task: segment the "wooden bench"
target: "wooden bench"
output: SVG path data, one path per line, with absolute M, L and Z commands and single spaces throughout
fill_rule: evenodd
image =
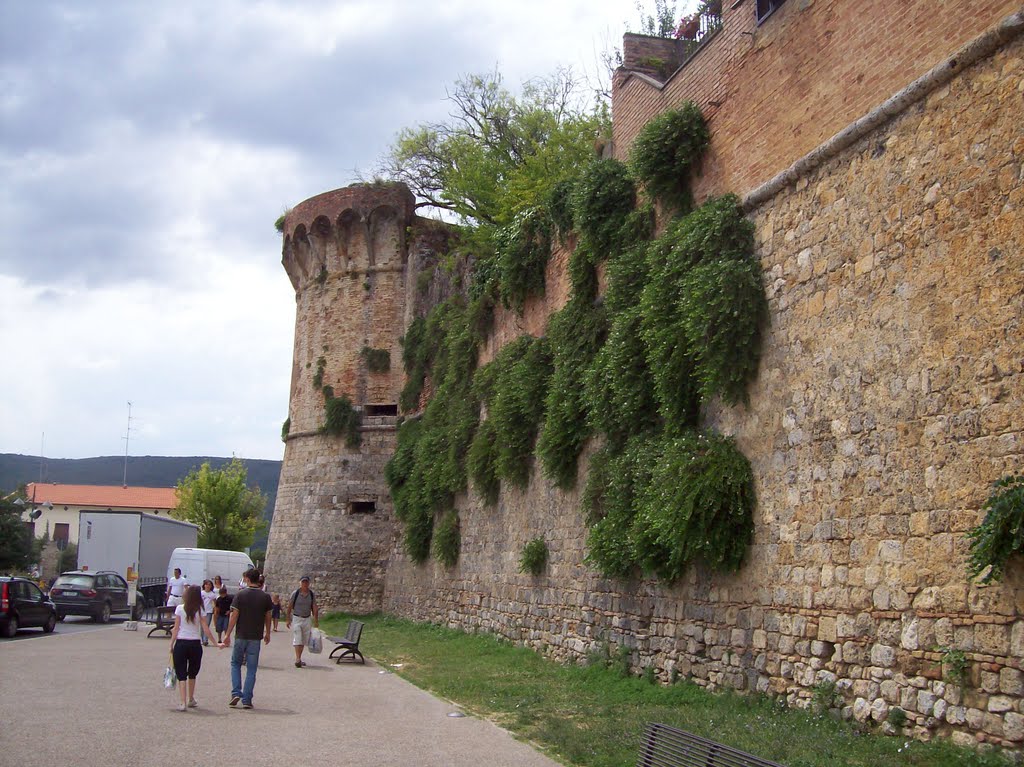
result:
M 645 732 L 636 767 L 784 767 L 779 764 L 721 744 L 694 735 L 685 731 L 661 723 L 649 723 Z
M 159 606 L 151 610 L 147 610 L 143 618 L 146 622 L 154 624 L 152 629 L 147 633 L 147 638 L 151 637 L 154 633 L 161 631 L 165 631 L 165 637 L 170 637 L 174 624 L 174 615 L 175 607 L 165 606 Z
M 355 662 L 357 655 L 360 662 L 365 664 L 365 660 L 359 649 L 359 643 L 364 623 L 352 619 L 349 623 L 344 637 L 327 636 L 326 638 L 337 645 L 327 657 L 334 658 L 339 665 L 345 658 Z

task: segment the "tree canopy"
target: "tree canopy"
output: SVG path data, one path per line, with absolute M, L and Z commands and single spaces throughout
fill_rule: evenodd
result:
M 594 157 L 595 139 L 610 132 L 607 110 L 586 107 L 580 82 L 565 68 L 548 77 L 525 82 L 518 97 L 504 88 L 500 73 L 467 76 L 457 81 L 447 96 L 453 107 L 449 120 L 405 129 L 399 135 L 378 170 L 388 178 L 406 183 L 423 205 L 452 212 L 469 226 L 507 226 L 519 214 L 545 202 L 553 186 L 578 172 L 579 167 Z
M 23 508 L 13 503 L 16 493 L 8 496 L 4 493 L 0 493 L 0 572 L 17 571 L 25 571 L 31 563 L 34 552 L 29 528 L 22 519 Z
M 258 488 L 250 489 L 247 485 L 247 470 L 241 461 L 236 458 L 220 469 L 214 471 L 208 462 L 190 472 L 177 486 L 178 505 L 173 516 L 198 525 L 198 545 L 204 548 L 240 550 L 252 545 L 255 538 L 267 525 L 261 516 L 268 500 Z

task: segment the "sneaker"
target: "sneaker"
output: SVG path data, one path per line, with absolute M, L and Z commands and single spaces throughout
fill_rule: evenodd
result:
M 235 695 L 237 696 L 232 696 L 229 702 L 229 707 L 236 707 L 240 701 L 242 697 Z
M 179 703 L 177 707 L 178 712 L 185 712 L 186 710 L 186 705 L 183 703 Z
M 300 668 L 306 665 L 305 662 L 300 661 L 296 661 L 295 664 L 294 664 L 296 668 Z
M 250 702 L 243 702 L 242 704 L 242 708 L 245 709 L 253 709 L 253 704 Z
M 198 702 L 193 698 L 192 698 L 188 700 L 187 706 L 191 708 L 198 707 Z

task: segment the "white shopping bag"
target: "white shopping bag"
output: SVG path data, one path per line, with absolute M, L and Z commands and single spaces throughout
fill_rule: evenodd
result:
M 320 630 L 314 627 L 310 632 L 309 640 L 307 646 L 310 652 L 314 654 L 321 654 L 323 647 L 322 634 Z

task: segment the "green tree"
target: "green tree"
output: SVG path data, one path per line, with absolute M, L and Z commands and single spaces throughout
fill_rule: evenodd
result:
M 61 573 L 78 569 L 78 549 L 76 544 L 68 542 L 64 549 L 60 550 L 60 555 L 58 559 L 58 571 Z
M 640 33 L 645 35 L 666 38 L 674 37 L 679 24 L 679 18 L 676 11 L 676 2 L 665 0 L 655 0 L 653 13 L 647 12 L 643 4 L 638 0 L 635 7 L 640 15 Z
M 175 517 L 194 523 L 199 526 L 198 543 L 200 547 L 230 550 L 241 550 L 251 545 L 266 524 L 261 515 L 268 501 L 258 488 L 250 489 L 247 485 L 247 470 L 241 461 L 234 457 L 230 463 L 215 471 L 208 462 L 189 473 L 177 486 L 178 506 L 174 513 Z
M 421 201 L 420 205 L 450 211 L 469 225 L 502 226 L 511 223 L 517 214 L 543 205 L 555 184 L 574 175 L 585 162 L 593 157 L 595 139 L 611 130 L 606 112 L 585 108 L 584 90 L 569 70 L 563 69 L 549 77 L 525 82 L 518 97 L 506 90 L 498 73 L 461 78 L 447 96 L 454 108 L 448 121 L 403 129 L 379 169 L 383 176 L 406 183 Z
M 16 494 L 9 495 L 0 491 L 0 571 L 25 571 L 31 563 L 33 552 L 32 542 L 28 527 L 22 519 L 23 507 L 13 504 Z

